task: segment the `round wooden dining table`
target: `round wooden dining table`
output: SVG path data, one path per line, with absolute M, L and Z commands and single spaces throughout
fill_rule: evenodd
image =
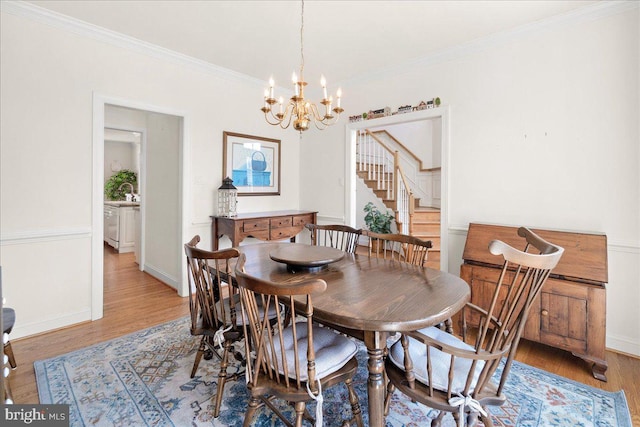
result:
M 277 262 L 269 254 L 282 254 L 285 247 L 287 253 L 299 250 L 306 254 L 310 245 L 295 243 L 266 243 L 242 246 L 238 248 L 246 257 L 245 272 L 252 276 L 278 283 L 293 283 L 313 277 L 323 279 L 327 284 L 327 290 L 320 294 L 313 295 L 314 319 L 328 326 L 345 329 L 361 331 L 368 353 L 368 402 L 369 426 L 382 427 L 384 423 L 384 401 L 386 386 L 383 380 L 384 362 L 383 358 L 388 336 L 396 332 L 415 330 L 443 322 L 461 309 L 470 298 L 470 289 L 467 283 L 457 276 L 442 271 L 391 260 L 346 253 L 341 259 L 328 263 L 322 268 L 311 268 L 307 271 L 299 269 L 291 270 L 279 257 Z

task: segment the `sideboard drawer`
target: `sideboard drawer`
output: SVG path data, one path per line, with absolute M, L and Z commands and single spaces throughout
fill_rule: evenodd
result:
M 299 227 L 283 227 L 279 228 L 271 228 L 270 240 L 277 240 L 291 238 L 298 234 L 301 231 Z
M 313 214 L 304 214 L 306 215 L 301 215 L 293 216 L 293 221 L 292 225 L 295 226 L 300 227 L 298 226 L 303 226 L 309 223 L 315 223 L 314 216 Z
M 243 226 L 243 231 L 246 232 L 250 232 L 262 230 L 269 230 L 269 220 L 267 219 L 260 219 L 258 220 L 248 220 L 244 221 Z
M 225 235 L 229 237 L 232 247 L 237 247 L 246 237 L 253 237 L 265 241 L 290 239 L 291 243 L 295 241 L 295 236 L 301 232 L 307 223 L 316 223 L 317 212 L 313 211 L 291 210 L 279 211 L 239 214 L 233 217 L 212 216 L 212 244 L 213 250 L 219 250 L 219 239 Z
M 274 228 L 292 227 L 292 217 L 288 216 L 286 217 L 282 217 L 274 218 L 270 220 L 272 230 Z

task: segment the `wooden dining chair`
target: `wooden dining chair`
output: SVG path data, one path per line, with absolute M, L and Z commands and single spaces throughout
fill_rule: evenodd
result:
M 234 352 L 233 344 L 243 338 L 242 322 L 236 314 L 236 309 L 239 305 L 239 296 L 237 290 L 229 282 L 229 275 L 232 270 L 230 261 L 239 258 L 239 251 L 233 248 L 220 250 L 213 252 L 197 248 L 200 238 L 197 234 L 192 240 L 184 245 L 187 261 L 189 288 L 189 302 L 191 322 L 190 333 L 201 338 L 191 373 L 193 379 L 204 354 L 206 359 L 216 356 L 220 362 L 220 366 L 213 414 L 216 418 L 219 414 L 225 383 L 236 379 L 243 374 L 243 370 L 233 375 L 226 375 L 231 355 L 236 356 L 237 361 L 242 362 L 244 358 Z
M 383 234 L 366 231 L 364 233 L 368 238 L 368 252 L 370 257 L 390 259 L 408 263 L 415 265 L 424 266 L 428 257 L 428 251 L 432 246 L 432 242 L 428 240 L 423 240 L 413 236 L 402 234 Z
M 14 354 L 11 345 L 11 343 L 8 337 L 12 330 L 14 326 L 16 318 L 15 311 L 13 308 L 7 307 L 2 307 L 2 316 L 3 334 L 6 338 L 3 345 L 4 353 L 7 357 L 11 369 L 16 369 L 17 366 Z
M 311 232 L 311 237 L 312 245 L 319 246 L 326 246 L 342 250 L 348 253 L 355 253 L 358 243 L 359 238 L 362 233 L 362 229 L 356 229 L 349 226 L 337 224 L 325 225 L 321 225 L 309 223 L 304 226 Z
M 520 228 L 517 234 L 526 240 L 525 250 L 521 251 L 495 239 L 489 246 L 491 254 L 504 257 L 503 267 L 496 281 L 489 307 L 479 307 L 468 302 L 462 310 L 462 338 L 433 327 L 402 334 L 401 339 L 391 347 L 385 365 L 389 381 L 384 413 L 388 413 L 392 393 L 396 388 L 413 400 L 441 411 L 432 422 L 433 427 L 439 426 L 445 413 L 452 413 L 458 424 L 475 425 L 479 416 L 486 427 L 493 425 L 486 405 L 502 405 L 505 401 L 504 388 L 527 318 L 528 313 L 549 275 L 560 259 L 564 249 L 544 240 L 526 228 Z M 491 380 L 502 359 L 506 358 L 497 384 Z M 474 314 L 474 322 L 478 327 L 468 331 L 466 315 Z
M 247 363 L 246 376 L 250 398 L 244 420 L 244 427 L 249 427 L 258 408 L 265 405 L 288 425 L 293 425 L 272 400 L 278 398 L 293 404 L 296 416 L 295 426 L 301 426 L 303 417 L 322 426 L 322 392 L 333 385 L 344 382 L 347 387 L 353 418 L 344 422 L 344 426 L 355 425 L 364 427 L 358 398 L 351 383 L 358 366 L 356 358 L 357 346 L 352 340 L 329 329 L 313 323 L 312 294 L 322 293 L 326 289 L 327 283 L 320 279 L 311 279 L 296 283 L 275 283 L 250 276 L 244 272 L 246 256 L 242 253 L 234 271 L 240 293 L 245 332 L 246 353 L 253 356 Z M 312 399 L 317 401 L 315 422 L 306 409 L 306 402 Z M 285 327 L 286 310 L 296 313 L 295 321 Z M 265 314 L 274 307 L 279 321 L 273 322 Z

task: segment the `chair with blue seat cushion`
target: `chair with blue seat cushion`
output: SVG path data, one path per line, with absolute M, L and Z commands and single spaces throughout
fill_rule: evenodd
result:
M 364 426 L 357 396 L 353 388 L 352 381 L 358 366 L 356 358 L 357 346 L 352 340 L 329 329 L 313 323 L 313 307 L 310 295 L 326 290 L 327 283 L 320 279 L 311 279 L 283 284 L 252 277 L 244 272 L 245 254 L 241 254 L 235 270 L 243 316 L 247 321 L 244 325 L 246 351 L 251 357 L 246 366 L 247 385 L 250 397 L 243 425 L 249 427 L 258 408 L 265 405 L 269 408 L 288 425 L 294 425 L 272 401 L 279 398 L 294 405 L 296 415 L 295 426 L 301 426 L 304 417 L 317 425 L 322 425 L 322 392 L 332 386 L 344 382 L 347 388 L 353 416 L 350 420 L 346 420 L 344 425 Z M 317 400 L 315 421 L 306 410 L 306 401 Z M 267 315 L 271 308 L 275 308 L 277 321 L 273 322 Z M 295 322 L 286 321 L 287 312 L 296 313 Z
M 504 258 L 503 268 L 496 280 L 490 305 L 482 308 L 468 302 L 461 312 L 462 333 L 460 337 L 432 327 L 402 334 L 401 339 L 392 346 L 385 364 L 386 372 L 389 380 L 385 411 L 388 412 L 392 393 L 397 389 L 412 399 L 441 412 L 432 422 L 433 427 L 439 426 L 444 415 L 451 412 L 460 426 L 466 421 L 470 425 L 475 425 L 479 416 L 485 426 L 493 426 L 491 418 L 486 409 L 487 405 L 502 405 L 506 399 L 503 391 L 517 347 L 527 319 L 527 315 L 550 273 L 562 256 L 563 248 L 548 242 L 522 226 L 518 231 L 519 236 L 525 238 L 524 251 L 516 249 L 500 241 L 494 240 L 489 244 L 489 251 Z M 504 366 L 496 385 L 491 378 L 504 358 Z M 467 315 L 474 315 L 474 329 L 467 328 Z

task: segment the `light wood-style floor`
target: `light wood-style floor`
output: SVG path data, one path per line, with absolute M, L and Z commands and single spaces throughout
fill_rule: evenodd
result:
M 18 366 L 9 377 L 15 403 L 39 403 L 33 366 L 34 361 L 52 357 L 133 332 L 151 326 L 188 315 L 188 299 L 179 297 L 174 290 L 145 273 L 138 271 L 133 254 L 116 254 L 110 247 L 105 247 L 104 317 L 98 320 L 27 338 L 11 340 Z M 520 361 L 570 379 L 609 391 L 624 389 L 632 417 L 633 426 L 640 427 L 640 359 L 613 352 L 607 352 L 609 367 L 607 372 L 608 382 L 604 383 L 593 378 L 587 364 L 569 353 L 543 345 L 522 340 L 517 357 Z

